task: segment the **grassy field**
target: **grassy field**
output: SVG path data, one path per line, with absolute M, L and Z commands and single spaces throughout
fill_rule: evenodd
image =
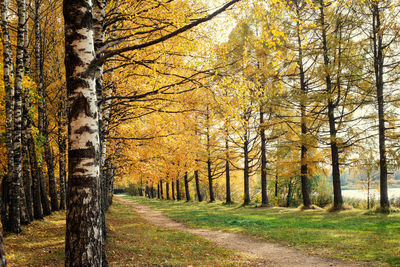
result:
M 280 243 L 295 247 L 313 254 L 354 261 L 363 261 L 373 265 L 380 266 L 384 263 L 392 266 L 400 266 L 400 214 L 396 213 L 388 215 L 371 213 L 361 210 L 352 210 L 337 212 L 328 212 L 324 210 L 313 210 L 301 211 L 297 209 L 279 208 L 266 208 L 244 207 L 238 204 L 226 205 L 219 203 L 178 202 L 153 200 L 137 197 L 124 196 L 125 198 L 149 205 L 174 219 L 193 227 L 201 227 L 243 232 L 257 238 L 276 241 Z
M 131 206 L 122 203 L 115 200 L 107 215 L 107 225 L 109 229 L 109 238 L 105 248 L 110 266 L 186 266 L 190 265 L 197 266 L 253 266 L 259 263 L 254 260 L 250 260 L 224 249 L 215 248 L 213 244 L 199 237 L 186 233 L 172 231 L 150 225 L 136 214 Z M 23 227 L 23 234 L 6 236 L 4 242 L 7 256 L 8 266 L 64 266 L 64 246 L 65 212 L 56 212 L 49 216 L 43 221 L 36 221 L 29 226 Z

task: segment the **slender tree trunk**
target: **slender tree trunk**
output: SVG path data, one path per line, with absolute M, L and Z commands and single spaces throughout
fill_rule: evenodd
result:
M 180 187 L 180 183 L 179 178 L 177 178 L 176 183 L 176 200 L 180 201 L 181 200 Z
M 44 123 L 46 118 L 44 117 L 45 107 L 45 94 L 44 89 L 43 66 L 43 60 L 41 50 L 41 37 L 40 14 L 40 7 L 41 3 L 40 0 L 35 0 L 35 17 L 34 21 L 35 35 L 35 47 L 36 69 L 36 78 L 37 86 L 41 100 L 38 108 L 39 118 L 38 122 L 39 134 L 43 136 L 44 132 Z M 41 166 L 38 166 L 38 176 L 40 189 L 40 193 L 43 210 L 43 215 L 46 216 L 51 214 L 50 205 L 48 200 L 47 193 L 44 186 L 43 165 L 43 161 L 41 158 L 39 162 Z
M 189 189 L 188 176 L 187 171 L 184 176 L 185 192 L 186 198 L 186 200 L 188 203 L 191 199 Z
M 12 50 L 8 26 L 8 8 L 6 0 L 1 0 L 2 31 L 3 55 L 3 80 L 5 89 L 6 97 L 5 109 L 6 113 L 6 139 L 7 161 L 7 180 L 8 178 L 7 186 L 13 179 L 14 166 L 13 145 L 13 130 L 14 104 L 14 89 L 11 85 L 12 67 Z M 8 222 L 7 211 L 8 201 L 5 201 L 3 204 L 5 208 L 5 212 L 2 217 L 3 223 L 3 229 L 8 231 Z
M 248 138 L 247 133 L 246 131 L 244 144 L 243 148 L 244 154 L 244 191 L 243 204 L 246 205 L 250 203 L 249 183 L 249 159 L 248 142 Z
M 267 169 L 266 148 L 266 139 L 264 125 L 263 127 L 264 121 L 264 112 L 262 111 L 262 107 L 260 107 L 260 126 L 261 146 L 261 184 L 262 202 L 262 206 L 267 206 L 269 205 L 269 201 L 267 193 Z
M 164 198 L 163 195 L 164 195 L 163 192 L 163 183 L 161 179 L 160 182 L 160 198 L 163 199 Z
M 278 197 L 278 174 L 276 174 L 275 177 L 275 197 Z
M 383 93 L 384 81 L 383 77 L 384 73 L 383 68 L 384 68 L 383 47 L 382 41 L 381 26 L 380 11 L 377 3 L 372 4 L 373 8 L 373 35 L 374 57 L 374 64 L 375 78 L 377 97 L 378 110 L 379 134 L 379 144 L 380 166 L 380 205 L 382 209 L 387 210 L 390 208 L 390 204 L 388 196 L 387 169 L 386 157 L 385 134 L 385 122 L 384 99 Z
M 51 210 L 54 211 L 58 211 L 59 209 L 58 199 L 57 194 L 55 178 L 54 169 L 54 165 L 53 154 L 50 148 L 49 140 L 47 130 L 47 118 L 46 120 L 45 125 L 45 129 L 46 135 L 45 133 L 46 142 L 44 146 L 45 154 L 45 159 L 47 166 L 47 172 L 49 180 L 49 191 L 51 203 Z
M 26 116 L 26 122 L 27 138 L 28 152 L 31 171 L 32 181 L 32 191 L 33 213 L 33 218 L 39 220 L 43 219 L 42 203 L 41 200 L 40 180 L 41 169 L 39 170 L 36 154 L 35 143 L 32 133 L 31 122 L 31 118 L 28 111 Z M 30 102 L 29 93 L 27 91 L 24 103 L 25 110 L 30 110 Z
M 208 174 L 209 194 L 209 200 L 210 202 L 214 202 L 215 200 L 213 188 L 213 180 L 211 166 L 211 152 L 210 133 L 210 125 L 209 108 L 207 104 L 206 121 L 206 127 L 207 133 L 206 131 L 207 145 L 207 170 Z
M 334 192 L 334 209 L 341 209 L 343 205 L 343 202 L 341 190 L 340 176 L 339 157 L 336 134 L 337 133 L 335 119 L 335 105 L 332 98 L 333 92 L 331 77 L 329 73 L 327 73 L 325 79 L 327 89 L 328 99 L 328 114 L 330 137 L 331 156 L 332 166 L 333 192 Z M 328 54 L 328 50 L 326 28 L 325 22 L 324 5 L 324 1 L 320 0 L 320 19 L 322 30 L 322 45 L 324 61 L 324 65 L 326 69 L 329 69 L 330 64 Z
M 171 185 L 172 195 L 172 199 L 175 200 L 176 200 L 175 193 L 175 185 L 173 181 L 172 181 Z
M 169 190 L 170 192 L 169 187 L 169 182 L 166 182 L 166 196 L 167 200 L 170 200 L 170 193 Z
M 66 207 L 66 198 L 65 194 L 66 190 L 65 184 L 66 180 L 66 137 L 64 134 L 65 125 L 63 116 L 64 112 L 63 102 L 60 102 L 58 113 L 58 138 L 59 160 L 59 189 L 60 205 L 60 209 L 65 211 Z
M 9 193 L 8 186 L 8 178 L 6 175 L 2 178 L 1 189 L 2 194 L 1 197 L 1 221 L 3 229 L 3 231 L 7 231 L 8 221 L 7 213 L 8 197 L 8 191 Z
M 230 173 L 229 152 L 229 134 L 228 125 L 226 122 L 225 137 L 225 161 L 225 180 L 226 186 L 226 203 L 231 203 L 231 196 Z
M 157 183 L 157 199 L 160 199 L 160 185 L 161 184 Z
M 26 89 L 24 94 L 23 111 L 23 122 L 22 126 L 23 130 L 22 137 L 22 148 L 23 178 L 25 198 L 26 206 L 25 204 L 27 215 L 28 223 L 33 220 L 32 199 L 32 192 L 31 188 L 32 180 L 30 169 L 28 143 L 28 118 L 29 114 L 25 104 L 26 102 L 25 98 L 29 97 L 29 89 Z
M 43 173 L 41 168 L 39 168 L 38 171 L 39 173 L 38 178 L 39 176 L 40 196 L 43 209 L 43 215 L 46 216 L 50 215 L 51 214 L 50 203 L 49 201 L 47 192 L 44 184 L 44 180 Z
M 201 201 L 203 200 L 201 195 L 199 181 L 198 171 L 197 169 L 194 173 L 195 182 L 196 186 L 196 192 L 197 198 L 199 202 L 203 202 Z
M 290 207 L 291 203 L 292 203 L 293 187 L 292 182 L 292 178 L 289 178 L 288 188 L 287 201 L 287 202 L 286 206 L 289 207 Z
M 95 53 L 93 35 L 92 1 L 64 0 L 63 7 L 65 30 L 65 59 L 69 112 L 68 117 L 69 121 L 68 125 L 69 139 L 68 151 L 69 175 L 67 193 L 67 218 L 66 227 L 65 266 L 102 266 L 103 255 L 102 250 L 102 235 L 100 189 L 100 146 L 98 116 L 98 112 L 95 81 L 95 71 L 89 67 L 94 58 Z
M 301 176 L 302 195 L 303 201 L 303 206 L 308 209 L 311 205 L 311 200 L 309 195 L 308 178 L 307 150 L 306 143 L 307 143 L 306 139 L 308 134 L 306 123 L 306 108 L 307 88 L 306 84 L 304 68 L 303 64 L 302 45 L 300 29 L 300 14 L 297 0 L 296 2 L 297 24 L 297 30 L 298 52 L 298 63 L 300 71 L 300 80 L 301 98 L 300 102 L 301 116 Z M 291 191 L 291 182 L 289 185 Z
M 14 170 L 11 188 L 11 198 L 9 218 L 10 226 L 10 232 L 17 233 L 21 232 L 21 213 L 20 205 L 22 176 L 21 174 L 22 170 L 21 157 L 21 139 L 22 117 L 22 92 L 23 66 L 24 39 L 25 19 L 25 0 L 17 0 L 18 10 L 18 18 L 17 41 L 16 64 L 15 89 L 14 102 L 15 100 L 14 113 L 14 131 L 13 136 Z
M 0 267 L 5 267 L 7 265 L 5 253 L 3 242 L 3 237 L 1 231 L 0 233 Z

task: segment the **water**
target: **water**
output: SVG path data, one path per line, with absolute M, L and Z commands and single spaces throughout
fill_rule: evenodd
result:
M 342 190 L 342 193 L 343 197 L 350 198 L 362 199 L 366 200 L 367 198 L 367 190 Z M 389 190 L 388 188 L 388 193 L 389 199 L 394 198 L 400 198 L 400 188 L 390 188 Z M 376 189 L 371 189 L 370 192 L 370 197 L 372 198 L 379 199 L 380 194 L 378 190 Z

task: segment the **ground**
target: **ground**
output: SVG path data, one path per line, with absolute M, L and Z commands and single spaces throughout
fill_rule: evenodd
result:
M 214 244 L 198 236 L 154 226 L 139 216 L 132 206 L 115 199 L 107 215 L 108 239 L 106 246 L 107 258 L 111 266 L 215 266 L 262 266 L 262 261 L 247 257 L 223 248 L 215 248 Z M 8 266 L 47 266 L 51 267 L 64 266 L 64 260 L 65 212 L 60 211 L 46 217 L 43 221 L 34 221 L 31 225 L 23 227 L 23 232 L 18 235 L 12 234 L 5 237 L 4 242 Z

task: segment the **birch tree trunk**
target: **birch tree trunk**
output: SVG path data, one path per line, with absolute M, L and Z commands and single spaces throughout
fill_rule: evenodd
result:
M 3 237 L 1 231 L 0 234 L 0 267 L 5 267 L 7 265 L 6 262 L 5 252 L 3 242 Z
M 22 92 L 23 66 L 24 45 L 25 15 L 25 1 L 22 0 L 17 1 L 18 11 L 17 45 L 16 58 L 15 94 L 14 99 L 15 103 L 14 110 L 13 150 L 14 155 L 14 170 L 11 187 L 11 198 L 9 215 L 10 231 L 14 233 L 20 233 L 21 231 L 21 190 L 22 175 L 21 174 L 22 170 L 21 155 L 21 139 L 22 117 Z
M 13 103 L 14 95 L 14 89 L 11 85 L 10 76 L 12 76 L 12 51 L 9 32 L 8 25 L 8 9 L 6 0 L 1 0 L 2 33 L 3 53 L 3 77 L 6 95 L 6 102 L 5 106 L 6 112 L 6 138 L 7 160 L 7 166 L 8 170 L 7 175 L 7 180 L 11 182 L 12 178 L 14 169 L 13 144 L 13 124 L 12 126 L 13 119 L 14 107 Z M 7 224 L 3 224 L 3 228 L 8 231 L 7 204 L 7 198 L 3 203 L 5 212 L 2 219 Z
M 65 261 L 65 266 L 102 266 L 102 237 L 100 195 L 100 147 L 97 99 L 95 81 L 95 71 L 89 67 L 95 56 L 93 34 L 92 1 L 63 0 L 63 10 L 65 26 L 65 61 L 69 110 L 68 111 L 68 161 L 69 176 L 67 192 L 67 211 Z

